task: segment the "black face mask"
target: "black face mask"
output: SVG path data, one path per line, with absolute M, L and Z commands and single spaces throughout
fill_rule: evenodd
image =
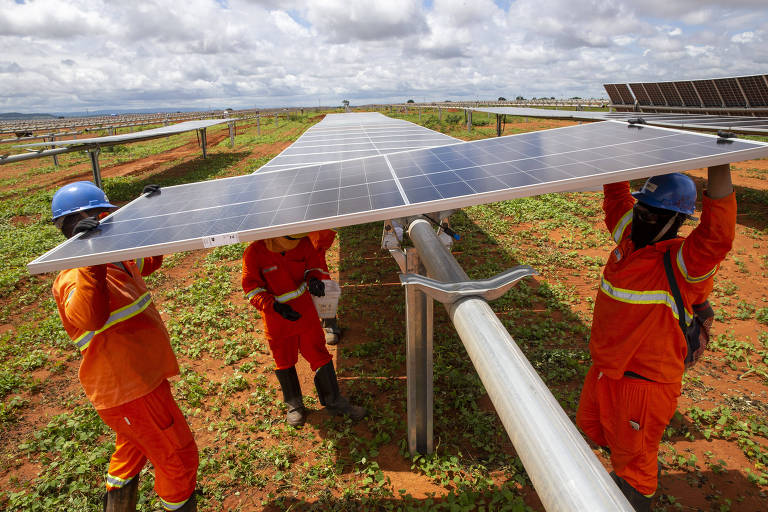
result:
M 636 250 L 660 241 L 675 238 L 679 228 L 685 219 L 683 216 L 671 211 L 646 205 L 638 202 L 633 209 L 633 216 L 631 232 L 631 237 Z

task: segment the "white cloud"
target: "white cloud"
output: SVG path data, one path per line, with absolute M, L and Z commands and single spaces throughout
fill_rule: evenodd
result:
M 31 111 L 81 111 L 86 108 L 191 107 L 225 106 L 242 107 L 299 104 L 338 104 L 344 97 L 355 102 L 511 96 L 604 96 L 602 82 L 691 78 L 760 73 L 768 67 L 768 52 L 763 51 L 768 25 L 768 12 L 763 1 L 733 0 L 515 0 L 504 13 L 492 0 L 396 0 L 384 1 L 300 0 L 144 0 L 140 3 L 105 0 L 37 0 L 18 5 L 14 0 L 0 0 L 0 110 Z

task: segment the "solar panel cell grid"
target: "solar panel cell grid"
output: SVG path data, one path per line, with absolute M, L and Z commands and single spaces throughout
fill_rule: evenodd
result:
M 759 75 L 755 76 L 740 77 L 737 79 L 741 87 L 749 102 L 750 107 L 757 107 L 768 106 L 768 85 L 765 80 L 764 76 Z
M 629 85 L 635 97 L 638 101 L 639 105 L 651 105 L 651 100 L 644 88 L 642 83 L 630 83 Z
M 666 101 L 662 93 L 658 83 L 645 83 L 644 85 L 647 92 L 650 98 L 652 105 L 659 106 L 666 106 Z
M 622 99 L 623 104 L 628 105 L 634 105 L 635 99 L 632 94 L 629 88 L 626 84 L 616 84 L 617 90 Z
M 612 104 L 624 104 L 624 102 L 616 87 L 616 84 L 604 84 L 604 87 L 607 93 Z
M 735 78 L 724 78 L 722 79 L 714 79 L 715 86 L 723 99 L 726 107 L 746 107 L 746 100 L 740 90 L 737 82 Z
M 692 82 L 703 102 L 705 107 L 722 107 L 723 103 L 717 90 L 712 80 L 694 80 Z
M 668 106 L 682 106 L 682 101 L 673 83 L 671 82 L 659 82 L 658 85 L 662 95 L 663 95 Z
M 682 99 L 683 106 L 696 107 L 703 107 L 702 103 L 697 94 L 692 82 L 688 81 L 679 81 L 674 83 L 675 86 Z

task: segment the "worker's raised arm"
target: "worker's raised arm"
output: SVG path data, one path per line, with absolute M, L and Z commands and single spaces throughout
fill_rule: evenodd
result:
M 628 181 L 609 184 L 603 186 L 604 194 L 603 207 L 606 225 L 615 242 L 619 243 L 623 237 L 628 232 L 626 228 L 631 224 L 632 216 L 632 209 L 635 201 L 630 192 L 630 186 Z
M 266 283 L 261 273 L 261 269 L 255 255 L 254 244 L 250 244 L 245 250 L 243 256 L 243 265 L 241 283 L 247 300 L 255 307 L 261 311 L 264 311 L 274 303 L 274 298 L 272 294 L 268 292 Z
M 700 282 L 714 275 L 722 261 L 731 249 L 735 234 L 737 205 L 731 181 L 730 165 L 709 167 L 707 188 L 702 198 L 703 208 L 699 224 L 690 234 L 678 252 L 677 259 L 678 268 L 686 281 L 692 283 Z

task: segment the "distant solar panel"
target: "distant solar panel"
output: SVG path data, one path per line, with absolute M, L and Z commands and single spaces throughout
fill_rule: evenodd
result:
M 626 84 L 615 84 L 618 92 L 622 99 L 624 105 L 634 105 L 635 99 L 632 94 L 629 88 Z
M 624 100 L 618 90 L 615 84 L 604 84 L 604 87 L 607 93 L 612 104 L 624 104 Z
M 703 107 L 702 102 L 698 96 L 694 87 L 691 81 L 676 81 L 674 84 L 682 100 L 683 106 L 692 107 Z
M 738 77 L 737 80 L 749 102 L 749 107 L 763 107 L 768 106 L 768 82 L 764 75 L 752 76 Z
M 675 87 L 673 82 L 659 82 L 658 85 L 661 92 L 665 99 L 667 106 L 682 106 L 682 100 Z
M 768 144 L 739 140 L 720 143 L 716 137 L 647 126 L 638 128 L 620 122 L 602 122 L 332 163 L 169 187 L 154 197 L 140 197 L 105 219 L 97 232 L 73 238 L 27 265 L 30 271 L 36 273 L 232 243 L 424 213 L 589 186 L 669 172 L 768 156 Z
M 724 106 L 722 99 L 716 89 L 713 80 L 694 80 L 692 82 L 703 102 L 705 107 L 715 107 L 715 108 Z
M 723 100 L 726 107 L 746 107 L 746 99 L 740 90 L 737 82 L 735 78 L 713 79 L 714 84 Z
M 153 139 L 181 133 L 189 131 L 201 129 L 220 124 L 235 121 L 232 119 L 218 119 L 214 120 L 203 120 L 189 121 L 153 129 L 130 133 L 92 138 L 61 140 L 21 145 L 19 147 L 54 146 L 99 146 L 104 147 L 112 145 Z
M 649 96 L 647 92 L 645 91 L 644 84 L 640 83 L 630 83 L 629 85 L 635 97 L 638 101 L 638 105 L 651 105 L 651 101 Z
M 269 170 L 284 169 L 311 164 L 316 164 L 386 154 L 398 151 L 440 146 L 458 142 L 455 138 L 403 120 L 390 118 L 379 113 L 348 113 L 346 114 L 329 114 L 319 123 L 310 128 L 295 142 L 256 172 L 263 172 Z
M 652 82 L 650 83 L 645 83 L 644 85 L 647 92 L 649 96 L 651 101 L 651 105 L 660 106 L 666 106 L 667 103 L 658 83 Z

